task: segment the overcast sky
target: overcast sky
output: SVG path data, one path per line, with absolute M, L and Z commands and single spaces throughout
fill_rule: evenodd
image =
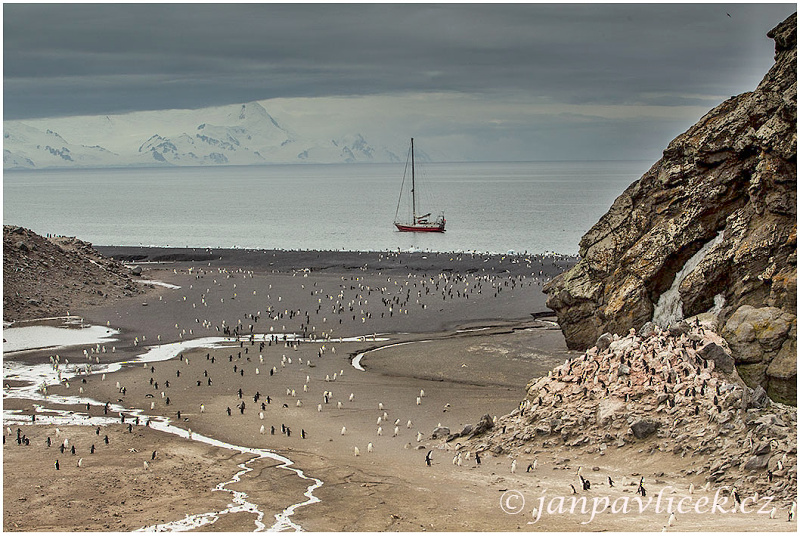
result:
M 4 120 L 104 114 L 175 108 L 198 108 L 259 100 L 272 113 L 311 125 L 324 119 L 326 128 L 356 129 L 367 135 L 429 138 L 432 148 L 453 159 L 537 159 L 656 158 L 670 140 L 727 97 L 754 89 L 773 62 L 773 42 L 764 34 L 797 9 L 795 4 L 414 4 L 7 4 L 3 6 L 4 44 Z

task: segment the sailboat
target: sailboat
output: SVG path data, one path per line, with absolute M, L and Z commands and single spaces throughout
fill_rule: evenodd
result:
M 406 178 L 404 173 L 403 182 L 396 212 L 394 224 L 399 231 L 408 232 L 444 232 L 446 223 L 443 212 L 433 221 L 430 220 L 431 213 L 421 215 L 417 215 L 416 185 L 414 151 L 414 139 L 411 138 L 410 154 L 411 172 L 411 191 L 410 189 L 412 204 L 411 221 L 402 222 L 398 221 L 398 216 Z M 406 171 L 408 168 L 408 161 L 406 165 Z

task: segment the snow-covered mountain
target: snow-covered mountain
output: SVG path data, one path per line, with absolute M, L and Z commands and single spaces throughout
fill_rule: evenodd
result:
M 371 144 L 360 134 L 343 133 L 330 139 L 317 139 L 313 133 L 298 132 L 290 125 L 278 122 L 258 101 L 246 104 L 191 110 L 148 111 L 112 116 L 90 116 L 13 121 L 4 121 L 4 169 L 71 167 L 189 166 L 208 165 L 255 165 L 273 163 L 316 163 L 397 162 L 405 159 L 405 147 L 390 148 Z

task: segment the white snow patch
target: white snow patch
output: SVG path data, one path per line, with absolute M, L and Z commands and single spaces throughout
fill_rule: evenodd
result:
M 136 282 L 144 284 L 150 284 L 165 287 L 171 289 L 180 289 L 181 286 L 176 285 L 156 280 L 143 279 L 141 280 L 136 280 Z
M 3 353 L 35 349 L 64 347 L 68 346 L 87 345 L 115 341 L 119 331 L 114 329 L 100 326 L 90 326 L 77 329 L 48 326 L 27 326 L 7 328 L 3 330 Z
M 686 262 L 682 269 L 676 274 L 671 287 L 660 296 L 653 313 L 653 322 L 658 325 L 665 328 L 683 319 L 682 301 L 679 291 L 680 284 L 702 261 L 709 250 L 721 242 L 724 234 L 724 230 L 718 233 L 716 237 L 708 242 Z

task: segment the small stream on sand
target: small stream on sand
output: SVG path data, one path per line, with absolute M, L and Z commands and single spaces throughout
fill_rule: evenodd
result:
M 317 478 L 306 476 L 303 471 L 293 466 L 292 460 L 269 450 L 231 444 L 175 426 L 167 417 L 144 415 L 140 410 L 128 409 L 113 403 L 108 410 L 117 413 L 124 413 L 125 417 L 140 418 L 143 426 L 210 445 L 252 455 L 250 459 L 239 465 L 240 470 L 229 480 L 218 484 L 214 489 L 232 494 L 232 503 L 224 510 L 188 516 L 183 519 L 159 525 L 143 527 L 139 531 L 186 531 L 215 523 L 223 515 L 244 512 L 256 514 L 254 531 L 304 530 L 290 519 L 298 508 L 321 501 L 312 493 L 324 483 Z M 42 403 L 34 405 L 37 425 L 74 425 L 97 426 L 121 422 L 117 417 L 91 416 L 78 412 L 52 408 L 51 405 L 103 405 L 103 403 L 83 396 L 65 396 L 46 394 L 46 385 L 56 385 L 79 375 L 106 374 L 119 370 L 125 365 L 130 366 L 171 359 L 190 348 L 215 348 L 236 342 L 232 338 L 210 337 L 151 347 L 133 361 L 88 366 L 71 363 L 31 365 L 3 359 L 4 399 L 24 399 Z M 279 462 L 278 468 L 293 471 L 299 478 L 310 481 L 305 493 L 306 500 L 291 505 L 274 515 L 275 521 L 269 528 L 263 521 L 265 514 L 257 505 L 248 501 L 248 494 L 227 488 L 241 480 L 242 476 L 251 471 L 253 462 L 266 458 Z M 4 338 L 19 340 L 25 339 L 34 340 L 36 345 L 18 343 L 15 349 L 54 347 L 72 345 L 72 339 L 64 345 L 64 333 L 38 330 L 37 336 L 30 338 L 30 333 L 13 333 L 27 328 L 4 329 Z M 3 424 L 31 424 L 31 417 L 15 410 L 3 409 Z M 91 333 L 99 338 L 90 341 L 84 337 L 80 339 L 80 344 L 94 344 L 109 342 L 113 331 L 94 326 Z M 340 342 L 365 341 L 366 336 L 348 339 L 339 339 Z M 12 380 L 21 384 L 15 387 L 8 384 Z M 66 338 L 75 337 L 74 332 Z M 293 335 L 286 335 L 288 341 Z

